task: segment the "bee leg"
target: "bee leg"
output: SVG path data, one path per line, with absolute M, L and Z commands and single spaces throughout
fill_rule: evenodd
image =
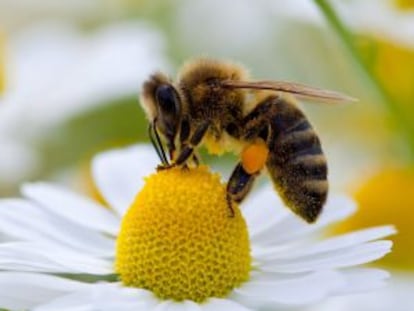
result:
M 255 179 L 258 173 L 251 174 L 247 172 L 244 168 L 242 163 L 238 163 L 233 171 L 229 180 L 227 184 L 227 200 L 231 214 L 231 216 L 234 216 L 234 211 L 231 202 L 233 201 L 238 203 L 242 202 L 250 191 L 253 185 Z
M 194 152 L 193 155 L 192 160 L 195 166 L 199 166 L 200 162 L 200 160 L 199 155 Z
M 156 167 L 156 169 L 157 171 L 161 171 L 173 168 L 177 166 L 175 163 L 170 163 L 168 164 L 161 164 Z
M 199 166 L 200 162 L 198 156 L 197 154 L 196 156 L 195 150 L 193 150 L 193 154 L 191 158 L 191 161 L 192 167 L 196 167 Z M 190 170 L 190 163 L 187 162 L 182 165 L 182 169 L 187 171 Z
M 229 193 L 227 193 L 226 196 L 226 200 L 229 211 L 229 217 L 233 218 L 235 216 L 235 212 L 232 203 L 233 205 L 232 201 L 233 202 L 231 197 Z
M 267 160 L 269 151 L 267 144 L 258 134 L 256 138 L 250 138 L 251 140 L 249 144 L 244 148 L 241 154 L 241 162 L 237 165 L 232 174 L 227 185 L 227 194 L 232 200 L 238 203 L 242 202 L 251 190 L 256 176 L 258 176 L 265 165 Z M 229 204 L 229 207 L 232 211 L 232 208 Z
M 189 170 L 191 166 L 192 167 L 198 167 L 200 163 L 200 161 L 199 157 L 196 153 L 195 154 L 196 150 L 193 150 L 193 154 L 189 160 L 185 163 L 182 166 L 183 169 Z
M 241 154 L 241 161 L 236 167 L 232 173 L 227 185 L 227 194 L 231 199 L 233 201 L 240 203 L 246 198 L 252 188 L 255 178 L 258 176 L 265 165 L 267 160 L 269 151 L 267 143 L 270 134 L 269 121 L 269 112 L 273 107 L 259 104 L 251 113 L 246 116 L 242 123 L 243 123 L 241 137 L 250 143 L 244 148 Z M 234 215 L 233 209 L 229 203 L 229 207 Z
M 194 132 L 190 139 L 189 138 L 189 143 L 185 143 L 183 144 L 179 153 L 175 161 L 176 166 L 177 165 L 181 165 L 185 163 L 190 157 L 194 155 L 194 149 L 199 145 L 207 131 L 209 126 L 209 122 L 205 122 L 200 125 Z

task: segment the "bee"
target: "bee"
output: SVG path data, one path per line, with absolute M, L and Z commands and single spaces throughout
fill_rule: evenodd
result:
M 227 184 L 227 201 L 232 212 L 231 202 L 241 203 L 250 191 L 257 176 L 266 168 L 275 188 L 286 205 L 295 213 L 309 223 L 314 222 L 320 214 L 328 194 L 327 163 L 319 138 L 306 116 L 297 105 L 295 98 L 321 102 L 346 102 L 354 99 L 338 93 L 291 82 L 275 81 L 251 81 L 243 67 L 232 63 L 209 59 L 196 59 L 185 64 L 174 81 L 162 73 L 158 72 L 152 75 L 144 82 L 140 98 L 140 102 L 149 120 L 149 136 L 162 163 L 158 169 L 167 169 L 174 166 L 186 167 L 199 164 L 198 148 L 204 144 L 210 153 L 219 154 L 226 152 L 233 152 L 240 156 L 240 160 L 235 167 Z

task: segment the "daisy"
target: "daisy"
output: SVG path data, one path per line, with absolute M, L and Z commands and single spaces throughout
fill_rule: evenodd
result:
M 3 199 L 0 203 L 0 230 L 8 237 L 0 246 L 0 307 L 12 310 L 223 310 L 261 310 L 269 306 L 272 310 L 313 304 L 329 296 L 348 294 L 381 287 L 389 274 L 385 271 L 357 266 L 380 258 L 390 251 L 391 242 L 380 239 L 395 232 L 391 226 L 377 227 L 322 240 L 317 238 L 323 228 L 350 215 L 355 209 L 353 202 L 345 196 L 331 196 L 317 224 L 308 225 L 285 209 L 270 186 L 257 190 L 241 208 L 234 206 L 234 216 L 230 218 L 224 187 L 218 174 L 213 174 L 204 166 L 190 170 L 172 169 L 153 173 L 157 162 L 152 147 L 142 145 L 100 154 L 93 161 L 93 174 L 97 186 L 110 207 L 106 208 L 95 202 L 52 184 L 42 183 L 25 184 L 22 188 L 23 199 Z

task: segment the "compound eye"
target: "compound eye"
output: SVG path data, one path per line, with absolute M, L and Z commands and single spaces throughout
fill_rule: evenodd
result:
M 160 108 L 164 113 L 169 114 L 175 115 L 177 113 L 178 107 L 178 101 L 175 89 L 170 85 L 165 84 L 163 85 L 162 85 L 157 88 L 155 96 Z
M 158 106 L 158 120 L 157 125 L 160 130 L 166 137 L 169 141 L 169 144 L 173 145 L 174 139 L 177 133 L 180 120 L 180 113 L 181 113 L 179 97 L 174 87 L 168 84 L 162 84 L 156 89 L 155 94 L 156 99 Z

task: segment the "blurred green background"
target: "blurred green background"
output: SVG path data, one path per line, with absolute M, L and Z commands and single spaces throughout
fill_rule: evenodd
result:
M 194 0 L 137 1 L 129 0 L 88 0 L 62 1 L 40 0 L 2 0 L 0 8 L 0 196 L 18 195 L 18 185 L 29 180 L 45 179 L 66 183 L 85 193 L 92 193 L 87 163 L 95 153 L 110 148 L 148 141 L 146 133 L 147 122 L 137 100 L 141 83 L 152 71 L 161 70 L 173 76 L 185 60 L 199 56 L 227 59 L 246 65 L 254 79 L 290 80 L 339 91 L 360 99 L 357 103 L 336 106 L 308 104 L 302 105 L 319 133 L 328 157 L 332 190 L 351 193 L 359 204 L 359 211 L 353 218 L 333 230 L 342 231 L 374 224 L 394 223 L 400 232 L 395 238 L 394 252 L 381 263 L 407 273 L 414 267 L 414 0 L 285 1 L 277 0 L 248 1 Z M 205 156 L 208 163 L 230 169 L 235 159 L 229 156 L 220 159 Z

